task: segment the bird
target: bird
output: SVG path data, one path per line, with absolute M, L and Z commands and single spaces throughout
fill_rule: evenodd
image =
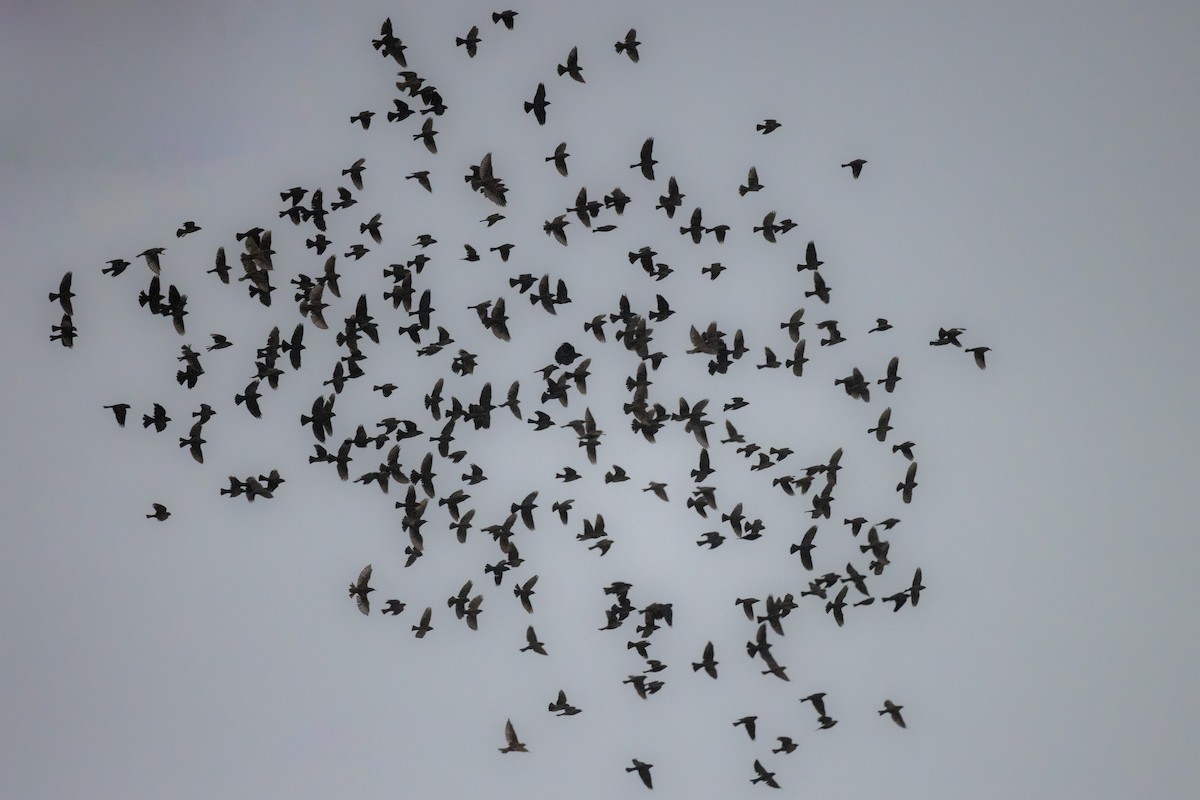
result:
M 816 525 L 812 525 L 802 538 L 801 543 L 791 546 L 791 553 L 799 552 L 801 557 L 802 564 L 806 570 L 810 571 L 813 569 L 813 565 L 811 553 L 815 546 L 813 542 L 818 529 Z
M 492 19 L 494 24 L 498 24 L 502 23 L 509 30 L 513 30 L 515 18 L 519 12 L 512 10 L 492 13 Z
M 372 576 L 372 565 L 368 564 L 361 570 L 356 582 L 350 584 L 349 591 L 349 596 L 355 599 L 359 610 L 364 615 L 368 615 L 370 610 L 368 594 L 375 590 L 367 584 Z
M 365 169 L 365 158 L 359 158 L 348 168 L 341 171 L 341 175 L 349 175 L 354 186 L 359 190 L 363 189 L 362 175 Z
M 990 351 L 990 348 L 985 346 L 977 346 L 979 347 L 966 348 L 964 352 L 972 353 L 976 364 L 981 370 L 986 368 L 985 359 L 985 353 Z
M 432 192 L 432 188 L 428 170 L 421 170 L 405 175 L 406 179 L 415 180 L 428 192 Z
M 381 611 L 381 613 L 393 615 L 398 615 L 403 611 L 406 606 L 406 604 L 396 599 L 390 599 L 386 601 L 385 607 Z
M 545 125 L 546 121 L 546 107 L 551 103 L 545 99 L 546 92 L 544 83 L 539 83 L 532 101 L 524 101 L 524 109 L 527 114 L 532 112 L 540 125 Z
M 367 109 L 349 117 L 352 124 L 358 122 L 364 130 L 369 129 L 372 118 L 376 113 Z
M 525 647 L 520 648 L 521 652 L 531 651 L 537 654 L 548 655 L 543 643 L 539 641 L 533 626 L 529 625 L 526 632 L 526 641 L 527 643 Z
M 782 753 L 789 754 L 798 749 L 798 745 L 789 737 L 785 736 L 778 736 L 777 739 L 780 744 L 778 748 L 772 749 L 771 753 Z
M 433 629 L 430 623 L 432 611 L 431 607 L 427 607 L 424 611 L 418 625 L 411 626 L 416 638 L 423 638 L 427 633 Z
M 869 330 L 868 333 L 875 332 L 883 332 L 889 330 L 893 327 L 886 318 L 877 318 L 876 322 L 876 326 Z
M 148 268 L 156 275 L 161 274 L 161 267 L 160 258 L 161 254 L 165 252 L 166 248 L 158 247 L 156 248 L 150 248 L 137 255 L 143 257 L 146 261 Z
M 566 150 L 566 143 L 562 142 L 556 148 L 553 155 L 546 157 L 544 161 L 553 162 L 558 172 L 565 177 L 568 175 L 568 170 L 566 160 L 570 155 Z
M 749 737 L 752 741 L 755 739 L 756 729 L 755 724 L 758 716 L 747 716 L 736 720 L 733 724 L 735 727 L 743 725 Z
M 123 273 L 131 263 L 122 259 L 115 259 L 106 262 L 109 266 L 101 269 L 102 274 L 107 274 L 115 277 Z
M 867 433 L 875 433 L 877 440 L 881 442 L 885 441 L 888 432 L 893 429 L 889 424 L 891 413 L 890 407 L 886 407 L 881 414 L 876 427 L 868 429 Z
M 755 783 L 764 782 L 768 787 L 780 789 L 780 785 L 774 779 L 774 773 L 767 771 L 758 759 L 754 760 L 754 767 L 757 777 L 751 779 L 751 784 Z
M 648 137 L 644 142 L 640 150 L 640 157 L 638 162 L 630 165 L 630 168 L 639 169 L 644 177 L 648 180 L 654 181 L 654 165 L 658 163 L 653 157 L 653 153 L 654 137 Z
M 630 28 L 622 41 L 618 41 L 615 45 L 615 50 L 617 54 L 625 53 L 630 60 L 636 64 L 639 60 L 639 52 L 637 48 L 642 43 L 636 40 L 636 29 Z
M 557 65 L 557 74 L 560 76 L 567 74 L 573 79 L 580 83 L 586 83 L 582 75 L 582 69 L 578 64 L 578 48 L 573 46 L 570 52 L 565 65 L 561 64 Z
M 781 123 L 774 119 L 764 119 L 762 123 L 756 124 L 756 130 L 766 135 L 781 127 Z
M 146 515 L 146 518 L 152 518 L 160 521 L 164 521 L 172 514 L 165 505 L 158 503 L 152 503 L 153 512 Z
M 899 360 L 897 355 L 889 360 L 885 377 L 876 381 L 876 383 L 884 385 L 885 391 L 891 393 L 901 378 L 898 374 L 898 366 Z
M 522 585 L 514 587 L 513 593 L 520 601 L 523 608 L 529 613 L 533 613 L 533 609 L 531 601 L 531 596 L 535 593 L 533 587 L 539 578 L 535 574 Z
M 904 503 L 911 503 L 913 489 L 917 486 L 915 479 L 917 468 L 917 462 L 913 461 L 909 466 L 904 481 L 897 484 L 896 491 L 902 493 L 902 499 Z
M 412 135 L 413 140 L 422 140 L 428 151 L 433 154 L 437 154 L 437 145 L 434 137 L 438 133 L 433 127 L 433 123 L 432 118 L 427 118 L 424 123 L 421 132 Z
M 865 160 L 860 158 L 841 165 L 844 168 L 850 168 L 852 172 L 852 176 L 854 179 L 858 179 L 861 173 L 863 166 L 868 162 Z
M 698 671 L 703 668 L 711 678 L 716 679 L 718 676 L 716 669 L 718 662 L 714 660 L 714 649 L 713 644 L 710 640 L 706 645 L 704 649 L 701 662 L 692 662 L 693 671 Z
M 520 742 L 510 719 L 506 721 L 505 734 L 506 746 L 498 750 L 502 753 L 519 752 L 528 752 L 526 745 Z
M 456 37 L 456 46 L 465 46 L 469 57 L 473 58 L 477 53 L 477 46 L 481 40 L 478 34 L 478 26 L 472 26 L 470 30 L 465 38 Z
M 188 220 L 183 223 L 181 227 L 177 229 L 176 234 L 177 238 L 181 238 L 186 235 L 202 230 L 194 221 Z
M 894 704 L 889 698 L 884 701 L 884 707 L 877 712 L 880 715 L 888 714 L 896 725 L 902 728 L 906 728 L 906 724 L 900 712 L 904 706 Z
M 744 197 L 747 193 L 760 191 L 764 187 L 759 180 L 757 170 L 753 165 L 749 169 L 746 185 L 739 185 L 739 195 Z
M 72 271 L 67 271 L 61 279 L 57 293 L 49 293 L 49 302 L 59 302 L 62 311 L 68 316 L 73 316 L 73 307 L 72 300 L 76 295 L 71 291 L 72 281 Z

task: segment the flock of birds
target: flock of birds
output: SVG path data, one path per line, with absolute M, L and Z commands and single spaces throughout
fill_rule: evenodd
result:
M 378 460 L 353 481 L 404 498 L 395 502 L 407 540 L 403 565 L 410 568 L 426 555 L 426 525 L 442 512 L 460 543 L 476 528 L 495 542 L 495 559 L 446 601 L 455 618 L 476 631 L 486 595 L 475 590 L 474 580 L 491 578 L 498 587 L 522 566 L 528 531 L 548 520 L 580 529 L 575 538 L 602 557 L 615 545 L 602 512 L 573 521 L 573 498 L 555 499 L 546 512 L 539 487 L 486 524 L 476 523 L 469 490 L 489 478 L 472 462 L 456 481 L 442 473 L 469 456 L 460 439 L 505 424 L 496 414 L 506 411 L 533 432 L 569 429 L 590 466 L 598 464 L 612 415 L 594 413 L 586 401 L 591 362 L 569 341 L 557 346 L 533 396 L 514 378 L 500 403 L 489 382 L 469 397 L 456 393 L 442 376 L 406 414 L 334 430 L 338 396 L 366 375 L 364 364 L 372 345 L 408 348 L 419 357 L 442 359 L 457 378 L 473 375 L 479 356 L 464 349 L 450 350 L 463 328 L 434 306 L 436 241 L 430 233 L 416 235 L 417 256 L 385 268 L 387 313 L 402 320 L 396 334 L 385 333 L 369 308 L 368 295 L 343 300 L 337 253 L 325 257 L 332 215 L 343 217 L 358 201 L 368 170 L 363 158 L 341 171 L 348 180 L 328 205 L 322 188 L 294 187 L 281 192 L 278 218 L 306 231 L 306 245 L 321 261 L 314 275 L 294 274 L 292 298 L 301 319 L 287 336 L 275 325 L 254 353 L 253 372 L 244 388 L 219 413 L 265 414 L 264 389 L 275 391 L 287 372 L 301 370 L 306 335 L 334 335 L 340 354 L 301 423 L 313 438 L 310 464 L 328 464 L 342 481 L 350 480 L 352 463 Z M 719 443 L 745 457 L 749 474 L 771 471 L 771 484 L 792 501 L 804 497 L 812 523 L 789 548 L 809 578 L 798 592 L 735 598 L 752 630 L 744 649 L 766 675 L 790 682 L 786 668 L 772 652 L 773 637 L 783 636 L 785 619 L 803 603 L 816 603 L 841 627 L 850 608 L 890 604 L 893 611 L 917 606 L 924 588 L 921 568 L 886 593 L 874 587 L 891 563 L 889 533 L 900 519 L 844 518 L 845 529 L 857 542 L 862 561 L 816 574 L 814 558 L 821 520 L 831 520 L 843 450 L 789 470 L 793 447 L 748 442 L 730 414 L 751 404 L 740 396 L 723 404 L 722 439 L 709 434 L 716 415 L 707 398 L 673 402 L 651 393 L 652 377 L 669 353 L 653 349 L 655 328 L 677 312 L 660 293 L 653 308 L 639 309 L 623 294 L 615 308 L 599 309 L 580 332 L 598 345 L 617 343 L 637 361 L 626 381 L 625 424 L 651 444 L 661 436 L 691 436 L 698 450 L 684 506 L 708 527 L 695 544 L 714 550 L 732 538 L 751 542 L 764 536 L 765 522 L 742 504 L 718 500 L 710 454 Z M 602 590 L 610 601 L 601 630 L 617 630 L 633 618 L 636 630 L 626 644 L 645 664 L 623 680 L 643 700 L 663 689 L 665 663 L 650 656 L 653 634 L 674 621 L 672 602 L 634 603 L 631 583 L 616 581 Z M 686 197 L 671 175 L 656 206 L 617 187 L 596 197 L 581 187 L 572 206 L 544 221 L 544 232 L 566 247 L 569 225 L 600 233 L 616 231 L 628 207 L 673 219 Z M 387 19 L 372 46 L 402 69 L 387 120 L 398 125 L 414 115 L 424 120 L 410 136 L 436 155 L 436 122 L 449 109 L 438 88 L 407 65 L 406 48 Z M 574 301 L 564 278 L 520 272 L 508 278 L 509 290 L 470 306 L 484 341 L 510 342 L 509 306 L 523 296 L 548 316 Z M 272 230 L 255 227 L 235 234 L 241 249 L 232 256 L 219 246 L 209 272 L 224 285 L 244 282 L 250 296 L 267 308 L 277 301 Z M 779 338 L 792 357 L 779 359 L 775 344 L 764 345 L 755 370 L 785 369 L 802 378 L 806 362 L 805 315 L 830 303 L 830 292 L 814 242 L 809 241 L 795 270 L 811 274 L 810 302 L 779 323 Z M 166 247 L 156 246 L 138 253 L 150 275 L 137 303 L 151 314 L 168 318 L 179 336 L 188 336 L 189 297 L 169 279 L 173 265 Z M 731 335 L 715 322 L 690 325 L 685 353 L 705 360 L 708 375 L 725 374 L 753 351 L 740 328 Z M 469 167 L 463 181 L 495 207 L 482 221 L 488 231 L 505 220 L 506 188 L 489 153 Z M 851 398 L 870 403 L 872 391 L 892 394 L 901 380 L 899 355 L 878 379 L 869 379 L 856 367 L 834 382 Z M 248 500 L 270 499 L 285 481 L 277 468 L 264 475 L 230 476 L 219 495 Z M 76 342 L 72 272 L 67 272 L 49 298 L 63 313 L 50 338 L 69 348 Z M 918 471 L 912 440 L 890 445 L 901 461 L 895 489 L 903 505 L 913 501 Z M 201 402 L 178 445 L 204 464 L 204 430 L 219 410 Z M 698 206 L 678 232 L 696 244 L 725 241 L 733 226 L 708 224 Z M 363 241 L 349 245 L 342 259 L 361 259 L 384 242 L 383 211 L 358 224 Z M 192 391 L 205 372 L 199 347 L 181 346 L 176 382 Z M 963 327 L 944 327 L 928 344 L 969 352 L 982 370 L 987 346 L 963 346 Z M 673 272 L 650 246 L 628 252 L 628 260 L 659 282 Z M 636 178 L 656 184 L 660 177 L 652 137 L 646 139 L 630 168 Z M 359 612 L 370 615 L 373 565 L 367 564 L 348 588 Z M 798 224 L 771 211 L 751 231 L 774 244 Z M 540 83 L 523 109 L 541 125 L 551 124 L 546 83 Z M 512 593 L 526 612 L 533 615 L 537 575 L 513 579 Z M 816 711 L 817 731 L 836 726 L 824 691 L 800 698 Z M 172 421 L 163 405 L 155 402 L 141 417 L 142 427 L 164 432 Z M 691 672 L 718 678 L 717 650 L 708 640 Z M 822 351 L 846 341 L 835 319 L 816 322 Z M 571 48 L 557 75 L 586 83 L 578 47 Z M 638 34 L 632 29 L 614 45 L 617 55 L 640 62 Z M 891 408 L 884 408 L 868 433 L 880 442 L 890 442 Z M 505 724 L 503 753 L 528 752 L 510 718 Z M 480 29 L 475 26 L 456 43 L 472 59 L 480 54 Z M 560 689 L 548 708 L 557 717 L 581 714 Z M 563 178 L 569 176 L 565 141 L 545 158 Z M 427 605 L 411 629 L 418 639 L 433 631 L 433 605 Z M 774 773 L 756 758 L 751 782 L 779 789 Z M 652 789 L 652 764 L 634 758 L 626 770 Z M 549 651 L 530 624 L 521 651 L 546 656 Z M 903 707 L 887 698 L 878 713 L 904 729 Z M 605 485 L 632 480 L 624 468 L 614 463 L 602 476 Z M 763 190 L 757 168 L 750 167 L 740 197 Z M 651 481 L 641 490 L 671 504 L 667 482 Z M 569 465 L 554 476 L 563 488 L 586 475 Z M 432 193 L 434 175 L 423 169 L 405 176 Z M 770 755 L 791 754 L 800 745 L 781 734 Z M 132 263 L 115 258 L 101 272 L 117 279 Z M 493 24 L 513 30 L 517 11 L 493 13 Z M 223 334 L 212 333 L 208 355 L 234 346 Z M 732 722 L 754 740 L 757 716 L 749 715 Z M 507 265 L 517 245 L 507 241 L 490 248 Z M 131 403 L 105 405 L 124 428 Z M 857 180 L 868 162 L 858 157 L 841 165 Z M 368 130 L 377 112 L 363 109 L 350 122 Z M 381 613 L 400 616 L 407 603 L 389 598 Z M 156 501 L 147 517 L 165 522 L 172 512 Z M 189 220 L 174 232 L 180 240 L 202 229 Z M 401 387 L 381 381 L 371 389 L 388 398 Z M 767 136 L 782 126 L 769 118 L 755 127 Z M 473 245 L 463 244 L 467 263 L 485 258 Z M 714 282 L 725 269 L 718 261 L 702 270 Z M 884 334 L 893 327 L 884 317 L 867 334 Z M 348 312 L 339 326 L 329 317 L 341 307 Z M 572 419 L 550 416 L 556 407 Z

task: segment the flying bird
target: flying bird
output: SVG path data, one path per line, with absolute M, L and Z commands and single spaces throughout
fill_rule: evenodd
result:
M 884 700 L 884 707 L 877 712 L 880 715 L 888 714 L 896 725 L 902 728 L 906 728 L 906 724 L 900 712 L 904 706 L 894 704 L 890 699 Z
M 648 763 L 642 762 L 635 758 L 632 761 L 633 766 L 624 768 L 626 772 L 637 772 L 642 781 L 647 788 L 653 789 L 650 771 L 654 765 Z
M 578 47 L 572 47 L 565 65 L 561 64 L 557 65 L 557 72 L 559 76 L 567 74 L 576 81 L 581 83 L 585 83 L 582 73 L 582 69 L 578 64 Z
M 658 163 L 653 157 L 653 153 L 654 137 L 649 137 L 644 142 L 641 148 L 639 161 L 630 165 L 630 168 L 639 169 L 644 177 L 648 180 L 654 181 L 654 165 Z
M 502 753 L 519 752 L 528 752 L 526 745 L 520 742 L 510 719 L 506 721 L 505 734 L 506 746 L 498 750 Z
M 639 52 L 637 48 L 642 43 L 636 40 L 636 30 L 632 27 L 627 33 L 622 41 L 618 41 L 615 45 L 615 50 L 617 54 L 625 53 L 633 63 L 639 62 Z
M 858 179 L 861 173 L 863 166 L 868 162 L 865 160 L 860 158 L 841 165 L 844 168 L 850 168 L 852 171 L 852 176 L 854 179 Z
M 349 591 L 349 596 L 355 599 L 359 610 L 364 615 L 368 615 L 370 610 L 368 595 L 375 588 L 369 587 L 368 583 L 372 574 L 372 565 L 368 564 L 361 570 L 356 582 L 350 584 Z
M 551 103 L 545 99 L 546 94 L 544 83 L 539 83 L 532 101 L 525 101 L 524 105 L 524 109 L 527 114 L 532 112 L 540 125 L 545 125 L 546 121 L 546 107 Z

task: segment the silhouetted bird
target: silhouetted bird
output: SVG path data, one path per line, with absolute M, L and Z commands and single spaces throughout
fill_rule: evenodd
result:
M 706 645 L 703 653 L 701 662 L 693 662 L 692 666 L 694 671 L 699 671 L 702 667 L 711 678 L 716 679 L 718 676 L 716 668 L 718 664 L 714 659 L 714 649 L 713 644 L 710 640 Z
M 512 30 L 514 27 L 515 16 L 519 13 L 513 10 L 507 10 L 502 12 L 492 12 L 493 23 L 496 24 L 502 23 L 507 29 Z
M 582 69 L 578 64 L 578 47 L 572 47 L 565 65 L 561 64 L 557 65 L 557 72 L 559 76 L 569 74 L 571 78 L 580 83 L 585 83 L 582 73 Z
M 165 521 L 172 513 L 163 505 L 159 503 L 152 503 L 153 513 L 147 514 L 145 518 L 152 518 L 161 521 Z
M 906 728 L 906 724 L 900 712 L 904 706 L 894 704 L 890 699 L 884 700 L 884 708 L 878 711 L 879 715 L 889 714 L 894 723 L 902 728 Z
M 912 491 L 917 485 L 915 478 L 917 470 L 917 464 L 914 460 L 909 466 L 904 481 L 897 484 L 896 491 L 902 492 L 902 499 L 904 503 L 910 503 L 912 498 Z
M 757 719 L 757 716 L 747 716 L 736 720 L 733 724 L 735 727 L 740 726 L 744 726 L 746 732 L 751 740 L 755 739 L 756 730 L 755 723 Z
M 369 129 L 372 117 L 375 115 L 375 112 L 368 110 L 364 110 L 355 115 L 351 116 L 350 120 L 352 124 L 358 122 L 364 130 Z
M 368 564 L 361 570 L 356 582 L 350 584 L 349 591 L 349 596 L 355 598 L 358 608 L 362 614 L 368 615 L 370 610 L 369 603 L 368 594 L 375 590 L 368 585 L 372 572 L 372 565 Z
M 49 301 L 52 302 L 58 301 L 63 312 L 69 316 L 73 315 L 73 311 L 72 298 L 76 296 L 71 290 L 72 280 L 72 271 L 67 271 L 61 279 L 57 293 L 49 293 Z
M 456 37 L 456 46 L 465 46 L 469 56 L 473 58 L 477 52 L 477 45 L 481 40 L 478 34 L 478 27 L 473 25 L 465 38 Z
M 979 347 L 966 348 L 964 352 L 972 353 L 976 364 L 981 369 L 985 369 L 985 353 L 990 351 L 990 348 L 985 346 L 977 346 Z
M 526 113 L 532 112 L 540 125 L 544 125 L 546 121 L 546 107 L 551 103 L 545 99 L 546 93 L 544 83 L 539 83 L 532 102 L 528 101 L 524 102 L 524 109 Z
M 190 220 L 183 223 L 181 227 L 176 232 L 177 239 L 189 234 L 200 231 L 202 229 L 193 221 Z
M 636 30 L 632 27 L 627 33 L 622 41 L 615 43 L 615 50 L 618 54 L 625 53 L 633 63 L 639 62 L 639 52 L 637 49 L 641 43 L 636 39 Z
M 865 159 L 856 159 L 841 165 L 844 168 L 849 167 L 852 171 L 852 177 L 855 179 L 859 178 L 862 168 L 867 162 Z
M 653 151 L 654 137 L 649 137 L 644 142 L 640 151 L 640 160 L 636 163 L 630 165 L 630 168 L 639 169 L 644 177 L 648 180 L 654 180 L 654 165 L 658 163 L 653 157 Z
M 505 732 L 506 746 L 499 749 L 501 753 L 520 752 L 528 752 L 526 745 L 520 742 L 510 719 L 506 721 Z
M 751 779 L 751 783 L 765 782 L 767 786 L 778 789 L 780 786 L 774 779 L 774 773 L 767 771 L 757 758 L 754 763 L 754 767 L 757 777 Z
M 776 119 L 765 119 L 763 122 L 756 125 L 756 130 L 765 135 L 767 135 L 782 126 Z

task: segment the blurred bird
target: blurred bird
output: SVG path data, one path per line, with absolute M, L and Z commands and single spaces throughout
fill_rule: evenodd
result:
M 858 179 L 861 173 L 862 167 L 868 162 L 865 160 L 860 158 L 841 165 L 844 168 L 849 167 L 852 171 L 852 176 L 854 179 Z

